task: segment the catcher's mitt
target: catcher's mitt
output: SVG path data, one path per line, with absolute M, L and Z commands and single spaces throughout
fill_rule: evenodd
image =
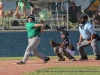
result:
M 56 47 L 61 45 L 55 42 L 55 41 L 51 39 L 50 41 L 50 45 L 53 47 Z

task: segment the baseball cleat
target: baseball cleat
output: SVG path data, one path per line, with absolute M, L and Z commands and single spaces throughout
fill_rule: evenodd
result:
M 21 61 L 16 63 L 19 65 L 22 64 L 25 64 L 25 62 Z
M 76 59 L 74 57 L 73 59 L 69 59 L 69 61 L 76 61 Z
M 47 63 L 50 59 L 48 56 L 47 60 L 46 58 L 43 63 Z
M 96 57 L 95 60 L 100 60 L 100 57 Z
M 88 60 L 88 57 L 86 56 L 82 57 L 78 60 Z
M 63 59 L 59 58 L 59 59 L 55 61 L 65 61 L 65 58 L 61 58 Z

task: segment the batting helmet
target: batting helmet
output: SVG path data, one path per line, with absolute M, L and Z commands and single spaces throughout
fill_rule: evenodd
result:
M 32 15 L 30 15 L 26 18 L 29 19 L 27 18 L 32 18 L 33 21 L 35 21 L 35 17 Z
M 65 35 L 66 38 L 69 34 L 68 35 L 68 31 L 63 31 L 62 33 L 61 31 L 61 36 L 62 34 Z

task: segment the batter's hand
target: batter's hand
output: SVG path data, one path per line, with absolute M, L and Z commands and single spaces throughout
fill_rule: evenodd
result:
M 42 20 L 41 19 L 40 23 L 43 24 L 46 22 Z

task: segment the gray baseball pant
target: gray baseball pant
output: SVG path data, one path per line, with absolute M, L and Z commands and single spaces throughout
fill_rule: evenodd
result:
M 81 56 L 82 57 L 86 56 L 86 54 L 84 50 L 84 47 L 89 46 L 88 42 L 89 41 L 85 40 L 80 44 L 82 45 L 77 46 L 77 48 Z M 100 50 L 97 44 L 97 40 L 96 39 L 98 38 L 96 38 L 92 40 L 91 44 L 90 44 L 93 50 L 94 55 L 100 55 Z
M 22 60 L 24 62 L 26 62 L 30 54 L 31 53 L 40 58 L 43 59 L 43 60 L 49 58 L 47 56 L 39 52 L 38 53 L 37 46 L 39 45 L 40 41 L 40 37 L 36 36 L 38 37 L 34 37 L 28 40 L 29 43 L 26 49 L 24 56 Z

